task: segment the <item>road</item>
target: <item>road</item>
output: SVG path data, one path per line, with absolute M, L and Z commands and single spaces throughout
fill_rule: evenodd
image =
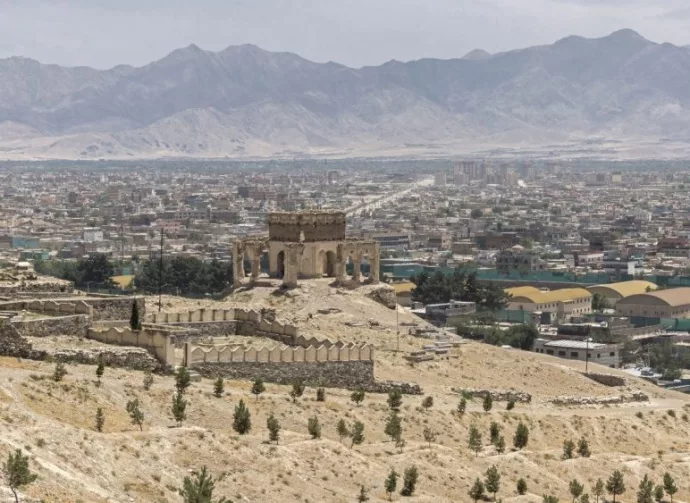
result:
M 394 192 L 387 194 L 368 202 L 352 206 L 346 209 L 346 216 L 359 216 L 364 211 L 369 211 L 380 208 L 383 205 L 389 204 L 407 195 L 417 188 L 432 185 L 434 181 L 434 177 L 429 177 L 408 185 L 404 189 L 399 189 Z

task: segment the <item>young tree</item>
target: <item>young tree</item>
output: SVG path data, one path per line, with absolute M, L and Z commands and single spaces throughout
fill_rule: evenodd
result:
M 529 436 L 529 430 L 527 426 L 521 421 L 520 421 L 517 427 L 516 432 L 514 436 L 513 441 L 514 446 L 518 449 L 524 448 L 528 444 Z
M 516 402 L 516 401 L 514 398 L 510 398 L 507 403 L 506 408 L 506 410 L 510 411 L 510 410 L 514 409 Z
M 663 484 L 665 492 L 669 495 L 671 499 L 671 503 L 673 503 L 673 496 L 677 493 L 678 489 L 673 478 L 670 473 L 666 472 L 663 477 Z
M 58 361 L 55 366 L 52 377 L 55 382 L 60 382 L 67 373 L 64 363 L 60 361 Z
M 233 417 L 233 429 L 241 435 L 248 433 L 251 429 L 251 415 L 249 410 L 246 406 L 242 398 L 238 404 L 236 405 Z
M 572 459 L 574 453 L 575 445 L 573 441 L 568 439 L 564 441 L 563 446 L 563 459 L 568 460 L 568 459 Z
M 359 493 L 357 501 L 361 503 L 365 502 L 369 500 L 368 492 L 368 488 L 367 490 L 363 485 L 361 486 L 360 487 L 360 493 Z
M 429 447 L 430 449 L 431 447 L 431 443 L 435 441 L 437 436 L 437 435 L 431 428 L 427 427 L 425 427 L 423 431 L 424 440 L 428 443 Z
M 578 480 L 574 479 L 569 482 L 569 491 L 573 499 L 573 503 L 583 494 L 584 488 L 582 484 Z
M 496 421 L 490 423 L 490 441 L 492 445 L 495 445 L 500 435 L 500 427 Z
M 394 411 L 398 411 L 402 404 L 402 394 L 400 390 L 396 388 L 392 390 L 388 393 L 388 404 L 390 409 Z
M 578 442 L 577 452 L 581 457 L 585 457 L 587 458 L 591 456 L 591 450 L 590 452 L 588 441 L 584 438 L 586 437 L 581 437 L 579 441 Z
M 661 485 L 657 485 L 654 490 L 654 498 L 657 503 L 663 503 L 663 501 L 665 494 L 664 487 Z
M 16 503 L 20 502 L 17 494 L 17 489 L 30 484 L 36 480 L 37 475 L 31 472 L 29 468 L 29 460 L 27 456 L 24 456 L 21 450 L 17 449 L 14 454 L 10 452 L 7 460 L 3 465 L 3 476 L 14 496 Z
M 596 498 L 596 503 L 599 503 L 599 498 L 601 498 L 604 494 L 604 484 L 603 480 L 599 479 L 597 479 L 592 492 Z
M 385 434 L 391 438 L 391 441 L 397 441 L 401 439 L 402 435 L 402 427 L 401 418 L 394 412 L 392 412 L 388 419 L 384 430 Z
M 340 419 L 337 424 L 337 432 L 339 436 L 340 442 L 342 442 L 343 438 L 348 437 L 350 436 L 350 432 L 347 424 L 345 420 L 344 419 Z
M 484 396 L 483 403 L 483 408 L 485 412 L 489 412 L 492 408 L 493 404 L 493 400 L 490 394 L 488 393 Z
M 98 432 L 102 432 L 105 421 L 105 417 L 103 411 L 101 407 L 98 407 L 96 412 L 95 425 L 96 429 Z
M 463 397 L 458 404 L 457 409 L 457 413 L 462 416 L 463 416 L 466 410 L 467 402 L 467 400 Z
M 433 405 L 434 401 L 432 396 L 428 396 L 423 399 L 422 404 L 423 409 L 426 410 L 430 409 Z
M 141 330 L 142 327 L 140 322 L 138 305 L 135 299 L 132 304 L 130 319 L 130 326 L 131 330 Z
M 501 454 L 505 452 L 505 446 L 506 448 L 505 440 L 503 436 L 499 436 L 499 437 L 495 444 L 495 450 L 496 448 L 497 453 Z
M 143 383 L 143 387 L 146 391 L 150 390 L 154 380 L 153 375 L 150 369 L 148 369 L 144 371 Z
M 469 491 L 469 495 L 475 503 L 480 499 L 484 498 L 484 484 L 478 477 Z
M 360 390 L 353 391 L 351 395 L 351 399 L 354 403 L 358 405 L 363 401 L 365 397 L 365 393 L 363 390 L 359 389 Z
M 293 399 L 293 403 L 295 403 L 297 398 L 301 397 L 304 393 L 305 387 L 304 383 L 300 380 L 297 380 L 293 382 L 291 392 L 290 390 L 290 395 Z
M 384 483 L 385 491 L 388 495 L 390 501 L 392 501 L 392 495 L 396 490 L 397 485 L 397 481 L 399 474 L 392 468 L 389 474 Z
M 359 445 L 363 443 L 364 439 L 364 424 L 359 421 L 355 421 L 352 428 L 350 435 L 351 439 L 351 449 L 355 445 Z
M 223 377 L 219 376 L 214 382 L 214 391 L 213 393 L 216 398 L 221 398 L 224 392 L 224 381 Z
M 413 465 L 412 467 L 405 469 L 403 476 L 403 486 L 400 493 L 403 496 L 412 496 L 415 490 L 418 477 L 418 472 L 417 467 Z
M 143 430 L 144 414 L 140 407 L 140 404 L 138 398 L 128 401 L 126 405 L 126 409 L 130 417 L 132 424 L 139 426 L 141 431 Z
M 281 427 L 278 420 L 274 416 L 272 412 L 267 419 L 267 427 L 269 431 L 269 442 L 275 442 L 276 444 L 279 442 L 280 432 Z
M 319 402 L 325 402 L 325 392 L 324 388 L 320 387 L 318 387 L 316 393 L 316 401 Z
M 654 490 L 654 486 L 653 482 L 649 479 L 648 475 L 645 475 L 639 486 L 637 494 L 637 503 L 653 503 Z
M 178 394 L 184 394 L 191 384 L 191 375 L 186 367 L 180 366 L 175 374 L 175 386 L 177 390 Z
M 590 501 L 589 494 L 586 493 L 582 495 L 579 500 L 579 503 L 590 503 Z
M 200 472 L 193 472 L 193 477 L 186 476 L 183 481 L 183 487 L 180 491 L 184 503 L 233 503 L 225 498 L 217 500 L 212 500 L 215 483 L 212 476 L 207 471 L 206 466 L 203 466 Z
M 257 377 L 253 382 L 251 390 L 251 393 L 255 395 L 256 400 L 258 400 L 259 396 L 265 391 L 265 386 L 262 379 L 261 379 Z M 301 394 L 297 396 L 301 396 Z
M 613 495 L 613 502 L 615 503 L 617 495 L 620 495 L 624 493 L 626 489 L 624 483 L 624 479 L 623 475 L 619 470 L 615 470 L 609 478 L 606 483 L 606 489 L 609 494 Z
M 171 408 L 173 416 L 178 426 L 186 419 L 186 410 L 187 402 L 184 398 L 184 395 L 178 391 L 173 395 L 172 402 L 172 408 Z
M 542 502 L 545 503 L 559 503 L 559 499 L 556 497 L 552 495 L 544 495 L 543 498 Z
M 500 474 L 495 466 L 491 466 L 486 473 L 486 479 L 484 484 L 486 491 L 494 495 L 493 499 L 496 500 L 496 494 L 500 488 Z
M 99 358 L 98 367 L 97 365 L 96 374 L 99 386 L 100 385 L 102 376 L 103 376 L 105 368 L 105 366 L 101 358 Z
M 469 447 L 472 451 L 474 451 L 476 456 L 482 449 L 482 438 L 481 434 L 475 425 L 471 425 L 469 432 L 469 437 L 468 441 Z
M 319 439 L 321 436 L 321 426 L 319 422 L 318 418 L 315 414 L 314 416 L 308 419 L 308 431 L 312 438 L 313 439 Z
M 517 491 L 519 495 L 523 495 L 526 494 L 527 490 L 527 484 L 524 478 L 520 478 L 517 482 Z

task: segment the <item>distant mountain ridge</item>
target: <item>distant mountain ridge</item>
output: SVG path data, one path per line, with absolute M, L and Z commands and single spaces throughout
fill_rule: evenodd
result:
M 269 52 L 252 45 L 233 46 L 215 53 L 190 45 L 142 67 L 120 66 L 104 71 L 83 67 L 67 68 L 16 57 L 0 60 L 0 158 L 123 158 L 181 156 L 199 157 L 297 155 L 376 155 L 412 149 L 416 152 L 461 151 L 473 145 L 544 145 L 601 138 L 627 142 L 670 140 L 686 142 L 690 135 L 690 48 L 650 42 L 632 30 L 621 30 L 595 40 L 572 35 L 549 45 L 492 54 L 478 49 L 461 58 L 448 60 L 426 59 L 402 63 L 397 61 L 356 69 L 335 63 L 314 63 L 292 53 Z

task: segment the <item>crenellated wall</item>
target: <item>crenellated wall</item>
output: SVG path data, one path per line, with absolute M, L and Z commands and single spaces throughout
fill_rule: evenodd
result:
M 145 304 L 144 299 L 140 297 L 110 296 L 108 297 L 58 297 L 51 299 L 27 299 L 0 303 L 0 311 L 11 310 L 19 311 L 24 310 L 42 313 L 54 316 L 81 314 L 88 315 L 93 321 L 108 320 L 130 320 L 133 302 L 137 301 L 140 317 L 145 317 Z
M 173 339 L 173 334 L 169 331 L 157 329 L 132 330 L 128 327 L 124 328 L 111 327 L 102 329 L 92 328 L 88 330 L 86 337 L 107 344 L 142 347 L 153 353 L 164 365 L 175 366 L 175 357 Z
M 90 324 L 90 318 L 86 315 L 75 315 L 61 316 L 13 321 L 12 324 L 21 336 L 44 337 L 62 335 L 70 335 L 80 337 L 84 337 Z

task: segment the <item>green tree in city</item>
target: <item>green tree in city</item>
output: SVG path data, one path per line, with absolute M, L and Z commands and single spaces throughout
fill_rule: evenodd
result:
M 215 489 L 215 483 L 212 476 L 208 472 L 206 466 L 203 466 L 200 472 L 192 472 L 192 477 L 186 476 L 183 481 L 183 487 L 180 491 L 184 503 L 233 503 L 224 497 L 218 500 L 213 500 L 213 492 Z
M 520 495 L 525 495 L 528 489 L 527 484 L 524 478 L 520 478 L 517 482 L 517 493 Z
M 649 479 L 648 475 L 645 475 L 639 486 L 637 494 L 637 503 L 654 503 L 654 486 L 653 482 Z
M 187 402 L 184 398 L 184 396 L 181 392 L 177 391 L 173 396 L 172 401 L 172 414 L 178 426 L 186 419 L 186 410 Z
M 95 425 L 96 429 L 98 432 L 102 432 L 105 421 L 105 417 L 103 411 L 101 407 L 98 407 L 96 412 Z
M 496 499 L 496 495 L 500 488 L 500 474 L 495 466 L 491 466 L 486 473 L 486 479 L 484 484 L 486 491 L 493 494 L 494 502 Z
M 249 410 L 246 406 L 242 398 L 239 403 L 236 405 L 233 417 L 233 429 L 241 435 L 248 433 L 251 429 L 251 415 Z
M 223 396 L 224 390 L 224 380 L 222 376 L 219 376 L 214 382 L 214 391 L 213 393 L 216 398 L 220 398 Z
M 352 429 L 350 433 L 351 443 L 351 449 L 355 445 L 359 445 L 363 443 L 364 439 L 364 424 L 359 421 L 355 421 L 353 425 Z
M 274 416 L 272 412 L 267 419 L 267 427 L 269 431 L 269 442 L 274 442 L 277 444 L 279 441 L 280 435 L 280 431 L 281 427 L 279 422 Z
M 513 439 L 513 444 L 515 448 L 519 449 L 523 449 L 528 444 L 529 436 L 529 430 L 527 426 L 521 421 L 520 421 L 517 427 L 516 432 Z
M 470 449 L 475 452 L 476 456 L 482 449 L 482 438 L 481 434 L 478 429 L 474 424 L 470 426 L 468 443 Z
M 477 478 L 469 491 L 469 495 L 472 500 L 476 503 L 478 500 L 483 499 L 485 491 L 483 482 L 478 478 Z
M 29 460 L 27 456 L 24 456 L 21 450 L 17 449 L 14 453 L 9 453 L 7 461 L 2 466 L 3 477 L 13 494 L 15 499 L 15 503 L 19 502 L 17 490 L 32 483 L 36 480 L 37 475 L 31 472 L 29 468 Z
M 391 469 L 384 483 L 385 491 L 389 497 L 389 501 L 392 501 L 392 497 L 393 493 L 395 493 L 397 485 L 398 473 L 393 469 Z
M 321 426 L 319 422 L 318 418 L 315 414 L 314 416 L 308 419 L 308 431 L 312 438 L 313 439 L 319 439 L 321 436 Z
M 256 400 L 258 400 L 259 396 L 263 393 L 265 392 L 265 386 L 262 379 L 258 377 L 253 380 L 251 389 L 251 393 L 255 395 Z
M 606 488 L 607 492 L 613 496 L 613 502 L 615 503 L 617 495 L 621 495 L 625 492 L 626 488 L 625 487 L 623 474 L 619 470 L 615 470 L 609 478 L 606 483 Z
M 392 390 L 388 393 L 388 404 L 390 409 L 394 411 L 398 411 L 402 404 L 402 394 L 400 390 L 396 388 Z
M 671 499 L 671 503 L 673 503 L 673 496 L 677 493 L 678 489 L 674 480 L 670 473 L 666 472 L 663 477 L 663 484 L 665 492 L 669 495 Z
M 573 503 L 581 496 L 584 490 L 584 487 L 578 480 L 574 479 L 569 482 L 569 490 L 570 494 L 573 498 Z
M 144 414 L 141 409 L 140 404 L 138 398 L 128 401 L 126 405 L 126 410 L 130 417 L 132 424 L 139 426 L 141 431 L 143 428 L 144 418 Z
M 342 418 L 338 421 L 337 426 L 337 431 L 340 441 L 341 443 L 345 437 L 349 437 L 350 433 L 349 428 L 346 421 Z
M 403 476 L 403 485 L 400 494 L 403 496 L 412 496 L 415 490 L 418 477 L 418 471 L 416 466 L 412 466 L 405 469 Z
M 594 293 L 592 297 L 592 310 L 596 312 L 600 312 L 610 307 L 606 298 L 603 294 L 599 293 Z

